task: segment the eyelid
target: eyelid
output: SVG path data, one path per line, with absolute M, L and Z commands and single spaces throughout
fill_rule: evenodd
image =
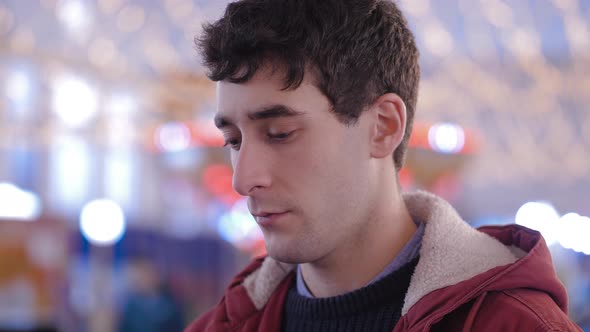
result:
M 266 135 L 268 139 L 272 141 L 277 143 L 281 143 L 291 138 L 293 134 L 298 130 L 296 129 L 289 131 L 283 131 L 275 133 L 267 132 Z M 241 143 L 241 137 L 233 137 L 230 135 L 225 139 L 223 147 L 230 147 L 235 150 L 239 150 L 239 147 Z
M 276 133 L 267 133 L 267 135 L 270 139 L 279 140 L 284 140 L 290 137 L 296 130 L 290 130 L 292 131 L 281 132 L 274 134 Z
M 223 147 L 230 147 L 233 149 L 240 149 L 237 147 L 242 142 L 238 142 L 240 141 L 240 138 L 235 138 L 232 137 L 225 139 Z M 237 143 L 233 143 L 233 141 L 237 141 Z
M 275 134 L 271 133 L 268 133 L 267 136 L 271 138 L 276 138 L 287 137 L 292 133 L 288 132 L 283 132 Z

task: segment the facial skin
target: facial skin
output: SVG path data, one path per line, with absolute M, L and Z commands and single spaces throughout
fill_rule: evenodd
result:
M 301 86 L 294 90 L 282 91 L 283 83 L 281 72 L 263 68 L 248 83 L 236 84 L 224 81 L 218 84 L 218 111 L 215 124 L 220 128 L 231 151 L 231 159 L 234 170 L 233 186 L 238 193 L 247 197 L 249 209 L 261 227 L 269 255 L 282 262 L 304 264 L 305 280 L 316 296 L 329 296 L 360 287 L 383 268 L 397 253 L 411 236 L 415 228 L 398 193 L 394 164 L 391 155 L 401 140 L 405 126 L 405 107 L 397 95 L 390 94 L 368 111 L 363 112 L 356 124 L 347 126 L 339 122 L 331 110 L 330 101 L 312 84 L 311 75 L 307 74 Z M 363 271 L 351 274 L 352 280 L 342 280 L 342 285 L 329 280 L 336 275 L 360 267 Z M 326 294 L 313 291 L 322 281 L 329 281 L 335 288 L 326 290 Z M 281 214 L 265 218 L 266 213 Z M 377 266 L 358 266 L 357 259 L 361 264 Z

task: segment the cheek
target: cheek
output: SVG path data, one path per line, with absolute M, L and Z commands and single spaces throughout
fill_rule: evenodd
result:
M 353 160 L 355 157 L 348 154 L 346 150 L 340 148 L 340 144 L 326 144 L 328 141 L 313 145 L 309 145 L 298 154 L 287 167 L 291 167 L 292 171 L 294 175 L 293 180 L 295 185 L 302 191 L 301 198 L 312 204 L 318 209 L 332 213 L 334 209 L 342 209 L 340 202 L 347 200 L 347 197 L 354 194 L 356 182 L 359 180 L 359 172 L 358 163 Z
M 331 194 L 335 194 L 334 190 L 348 190 L 350 184 L 358 180 L 360 175 L 362 178 L 362 169 L 363 165 L 361 145 L 358 139 L 356 139 L 349 133 L 336 130 L 332 130 L 330 135 L 321 135 L 311 136 L 296 147 L 287 152 L 289 154 L 284 156 L 286 163 L 285 167 L 298 176 L 295 180 L 302 183 L 312 182 L 312 186 L 317 191 L 327 191 Z
M 340 201 L 348 200 L 350 195 L 356 195 L 358 188 L 366 179 L 366 171 L 362 154 L 361 145 L 358 139 L 339 131 L 332 131 L 331 135 L 327 136 L 323 135 L 309 136 L 295 144 L 286 146 L 279 150 L 274 159 L 274 168 L 281 182 L 285 194 L 298 201 L 309 209 L 311 205 L 318 209 L 329 210 Z

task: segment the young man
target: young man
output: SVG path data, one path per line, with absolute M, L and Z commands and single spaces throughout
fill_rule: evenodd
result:
M 418 51 L 404 17 L 393 2 L 380 0 L 244 0 L 229 4 L 223 18 L 207 27 L 199 42 L 211 79 L 218 82 L 218 111 L 215 120 L 231 150 L 234 190 L 248 198 L 248 208 L 263 231 L 268 255 L 254 261 L 233 280 L 220 303 L 189 326 L 186 331 L 580 331 L 567 317 L 567 294 L 555 274 L 546 245 L 538 233 L 518 226 L 492 227 L 475 230 L 465 223 L 446 201 L 425 192 L 401 194 L 396 174 L 402 166 L 414 117 L 419 81 Z

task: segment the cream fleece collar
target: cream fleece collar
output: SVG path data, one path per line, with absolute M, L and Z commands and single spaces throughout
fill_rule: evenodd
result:
M 413 219 L 423 221 L 426 225 L 420 255 L 420 259 L 411 280 L 402 311 L 402 315 L 406 314 L 413 305 L 426 295 L 432 291 L 453 285 L 476 276 L 495 267 L 515 262 L 518 258 L 511 250 L 492 237 L 476 230 L 465 222 L 448 202 L 432 194 L 422 191 L 408 193 L 403 195 L 407 207 Z M 295 265 L 286 264 L 267 257 L 259 268 L 247 277 L 244 282 L 244 286 L 257 309 L 262 309 L 269 299 L 276 288 L 286 275 L 294 269 Z

